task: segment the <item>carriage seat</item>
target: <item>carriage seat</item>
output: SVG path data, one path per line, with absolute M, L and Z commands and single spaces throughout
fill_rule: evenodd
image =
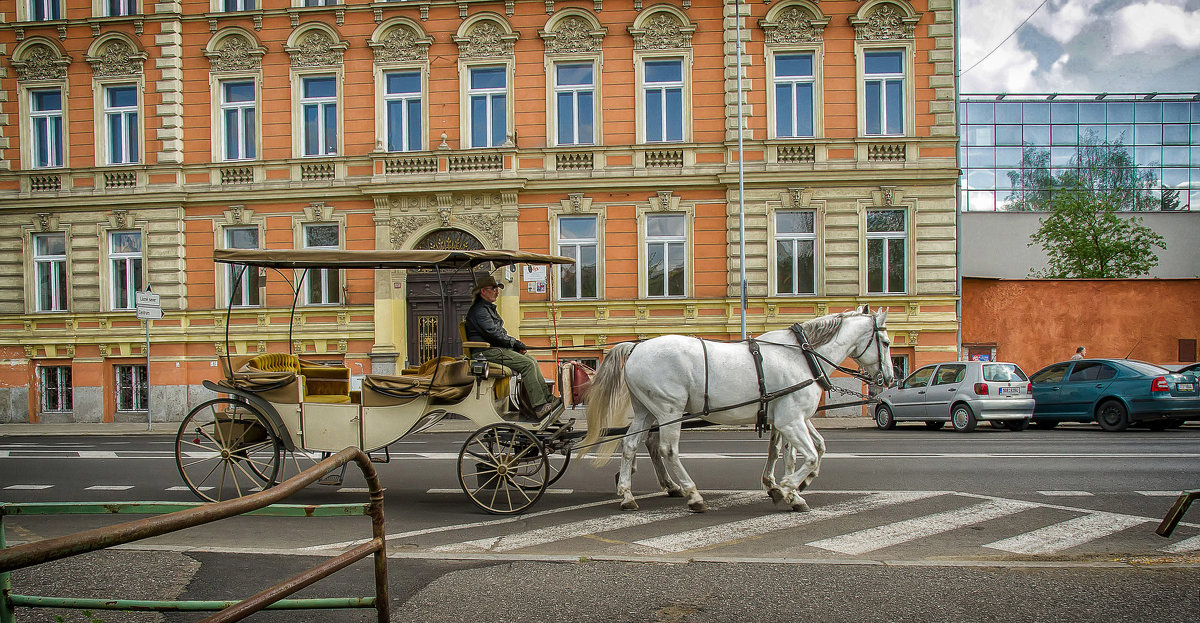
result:
M 452 404 L 460 402 L 469 395 L 478 379 L 471 371 L 471 362 L 467 360 L 443 357 L 426 361 L 410 373 L 399 375 L 367 375 L 363 380 L 363 406 L 378 406 L 395 404 L 428 394 L 432 404 Z M 507 367 L 489 363 L 488 376 L 501 377 L 513 374 Z
M 242 388 L 261 392 L 264 398 L 273 402 L 315 402 L 331 404 L 351 403 L 349 388 L 350 372 L 347 367 L 322 365 L 301 359 L 295 355 L 286 353 L 267 353 L 250 358 L 237 367 L 233 375 L 235 384 Z

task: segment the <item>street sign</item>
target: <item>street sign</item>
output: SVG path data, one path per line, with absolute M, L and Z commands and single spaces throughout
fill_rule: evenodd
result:
M 149 291 L 135 291 L 135 306 L 139 308 L 146 307 L 160 307 L 160 295 Z
M 141 319 L 161 319 L 164 317 L 164 313 L 160 307 L 146 307 L 140 306 L 136 308 L 136 318 Z

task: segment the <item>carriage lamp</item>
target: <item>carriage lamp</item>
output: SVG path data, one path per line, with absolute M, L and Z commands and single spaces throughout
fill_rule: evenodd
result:
M 488 361 L 481 359 L 475 359 L 470 362 L 470 371 L 474 376 L 485 379 L 487 378 L 489 369 L 488 365 Z

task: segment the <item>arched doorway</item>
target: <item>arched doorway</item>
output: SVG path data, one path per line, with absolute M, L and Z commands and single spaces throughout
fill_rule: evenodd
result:
M 471 303 L 472 275 L 466 271 L 440 273 L 430 270 L 408 270 L 406 295 L 407 305 L 408 362 L 410 366 L 417 365 L 437 356 L 458 356 L 462 354 L 461 338 L 458 331 L 458 320 L 464 316 Z M 413 249 L 435 249 L 476 250 L 484 248 L 483 244 L 471 234 L 458 229 L 439 229 L 428 234 L 415 245 Z

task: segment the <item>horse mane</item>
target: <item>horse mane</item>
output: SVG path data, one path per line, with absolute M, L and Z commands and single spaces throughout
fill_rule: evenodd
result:
M 812 346 L 819 346 L 832 340 L 837 334 L 841 327 L 843 319 L 848 315 L 856 314 L 860 312 L 843 312 L 813 319 L 805 322 L 801 325 L 805 335 Z

